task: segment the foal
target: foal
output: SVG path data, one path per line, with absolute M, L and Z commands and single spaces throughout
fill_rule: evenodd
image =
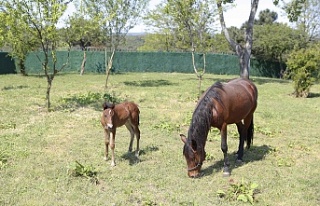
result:
M 101 123 L 104 129 L 105 137 L 105 161 L 108 157 L 108 148 L 109 144 L 112 151 L 111 166 L 116 166 L 114 155 L 115 144 L 116 128 L 125 125 L 130 132 L 131 136 L 129 147 L 129 152 L 133 151 L 132 150 L 132 146 L 134 138 L 134 135 L 136 135 L 137 145 L 135 154 L 137 158 L 139 155 L 139 142 L 140 138 L 139 121 L 139 114 L 140 112 L 138 107 L 135 103 L 131 102 L 126 102 L 114 105 L 106 102 L 102 105 L 104 110 L 101 119 Z

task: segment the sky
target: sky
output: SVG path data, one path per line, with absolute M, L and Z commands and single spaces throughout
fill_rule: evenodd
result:
M 224 14 L 226 26 L 229 27 L 234 26 L 239 28 L 244 22 L 248 20 L 250 10 L 251 6 L 251 0 L 236 0 L 236 5 L 234 8 L 230 9 L 226 12 Z M 269 9 L 278 13 L 278 22 L 288 23 L 289 22 L 284 13 L 281 9 L 273 5 L 272 0 L 259 0 L 258 10 L 256 14 L 257 19 L 260 12 L 261 11 L 267 9 Z M 129 31 L 131 33 L 141 33 L 146 32 L 146 26 L 142 24 L 139 24 Z M 149 7 L 149 9 L 152 9 L 163 0 L 150 0 Z M 66 13 L 63 18 L 65 18 L 68 14 L 72 13 L 75 9 L 73 5 L 69 5 L 69 8 L 68 8 Z

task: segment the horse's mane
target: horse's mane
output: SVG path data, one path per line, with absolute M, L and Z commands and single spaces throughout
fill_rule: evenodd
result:
M 207 90 L 202 96 L 197 105 L 192 116 L 192 118 L 188 134 L 189 140 L 194 140 L 198 143 L 202 144 L 202 146 L 204 146 L 208 133 L 211 127 L 212 117 L 213 119 L 212 113 L 212 109 L 215 109 L 215 106 L 212 100 L 213 99 L 214 99 L 223 105 L 221 99 L 221 91 L 223 91 L 223 85 L 221 82 L 217 82 L 207 89 Z

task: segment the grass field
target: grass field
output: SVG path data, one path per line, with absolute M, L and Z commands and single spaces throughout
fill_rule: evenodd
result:
M 206 148 L 207 158 L 202 168 L 202 178 L 192 179 L 187 177 L 186 163 L 182 153 L 183 144 L 179 137 L 180 133 L 187 133 L 191 116 L 196 104 L 198 91 L 198 82 L 194 74 L 130 73 L 111 76 L 107 93 L 111 98 L 134 101 L 139 105 L 141 111 L 140 124 L 141 133 L 140 162 L 136 163 L 133 153 L 128 155 L 129 133 L 124 127 L 118 129 L 116 141 L 116 167 L 110 167 L 110 161 L 103 161 L 104 147 L 103 131 L 100 123 L 101 107 L 103 100 L 105 76 L 90 74 L 82 76 L 76 74 L 60 75 L 54 80 L 51 95 L 53 112 L 48 112 L 45 106 L 46 78 L 34 76 L 4 75 L 0 76 L 0 205 L 201 205 L 251 205 L 231 198 L 237 194 L 230 185 L 243 185 L 258 184 L 254 197 L 254 205 L 320 205 L 320 137 L 319 133 L 320 117 L 320 85 L 313 86 L 311 90 L 312 96 L 306 99 L 297 99 L 290 95 L 293 91 L 292 83 L 284 80 L 252 77 L 259 90 L 258 107 L 255 114 L 255 136 L 252 148 L 244 153 L 244 166 L 234 167 L 234 153 L 237 149 L 238 141 L 235 125 L 228 126 L 228 143 L 232 168 L 231 177 L 222 178 L 223 155 L 220 149 L 220 139 L 218 131 L 214 128 L 209 134 Z M 95 181 L 91 177 L 70 175 L 75 171 L 76 161 L 82 164 L 85 169 L 96 172 Z M 235 77 L 206 74 L 202 86 L 203 91 L 217 80 L 223 81 Z M 218 191 L 223 191 L 227 194 L 224 198 L 218 197 Z

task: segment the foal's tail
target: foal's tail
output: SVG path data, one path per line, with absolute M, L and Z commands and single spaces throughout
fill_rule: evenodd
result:
M 251 121 L 251 122 L 247 131 L 247 141 L 246 139 L 247 144 L 246 146 L 248 150 L 249 149 L 253 141 L 254 126 L 253 119 L 253 117 Z

